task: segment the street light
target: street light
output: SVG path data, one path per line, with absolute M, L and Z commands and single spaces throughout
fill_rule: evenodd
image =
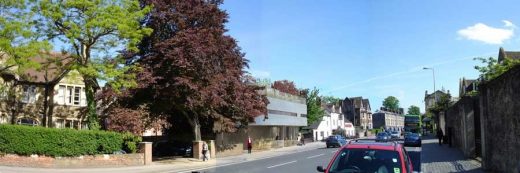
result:
M 435 77 L 435 73 L 434 68 L 423 67 L 423 70 L 432 70 L 433 78 L 434 89 L 433 93 L 434 91 L 435 102 L 435 104 L 438 100 L 436 92 Z
M 432 70 L 433 77 L 434 91 L 433 90 L 435 99 L 434 105 L 436 105 L 438 100 L 436 92 L 435 79 L 435 75 L 434 68 L 423 67 L 423 70 Z M 439 122 L 438 115 L 437 117 L 437 122 Z

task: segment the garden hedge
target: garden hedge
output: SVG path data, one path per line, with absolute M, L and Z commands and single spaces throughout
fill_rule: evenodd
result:
M 50 156 L 75 156 L 101 154 L 111 154 L 116 151 L 124 149 L 128 152 L 135 152 L 140 138 L 127 133 L 120 133 L 104 131 L 92 130 L 58 129 L 54 128 L 36 127 L 16 125 L 0 125 L 0 152 L 5 153 L 9 153 L 23 155 L 29 155 L 34 154 Z

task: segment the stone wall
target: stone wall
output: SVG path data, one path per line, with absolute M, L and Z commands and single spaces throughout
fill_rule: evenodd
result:
M 100 167 L 130 166 L 144 165 L 144 153 L 137 153 L 135 154 L 106 155 L 81 156 L 79 157 L 55 157 L 57 158 L 50 157 L 33 155 L 31 156 L 21 156 L 12 154 L 8 154 L 0 156 L 0 165 L 6 166 L 27 167 L 55 168 L 77 168 Z
M 446 116 L 446 131 L 443 132 L 447 135 L 448 141 L 451 141 L 452 146 L 458 148 L 463 151 L 464 155 L 468 157 L 472 158 L 476 156 L 475 131 L 475 116 L 479 116 L 478 101 L 478 97 L 469 97 L 465 96 L 448 109 Z
M 520 65 L 494 79 L 481 85 L 479 90 L 480 100 L 480 108 L 482 128 L 482 150 L 483 168 L 491 172 L 519 172 L 520 162 L 520 113 L 518 109 L 520 106 Z

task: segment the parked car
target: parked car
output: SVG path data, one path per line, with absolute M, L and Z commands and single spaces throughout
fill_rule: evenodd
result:
M 376 142 L 384 142 L 389 141 L 391 137 L 390 136 L 387 132 L 381 132 L 377 134 L 376 137 Z
M 404 136 L 404 145 L 406 146 L 410 146 L 421 147 L 422 143 L 422 141 L 420 135 L 416 133 L 409 133 Z
M 403 145 L 396 142 L 352 142 L 338 151 L 333 157 L 326 168 L 318 166 L 316 171 L 328 173 L 366 173 L 370 172 L 385 173 L 413 173 L 413 166 L 410 158 Z
M 399 131 L 393 131 L 391 132 L 390 133 L 392 139 L 397 139 L 401 136 Z
M 334 136 L 329 136 L 326 140 L 326 144 L 327 148 L 332 147 L 341 147 L 347 144 L 347 143 L 346 139 L 339 135 L 332 135 Z
M 163 140 L 165 141 L 160 141 L 153 143 L 152 150 L 152 155 L 155 157 L 176 156 L 191 157 L 192 157 L 192 144 L 191 142 L 187 142 L 172 140 Z

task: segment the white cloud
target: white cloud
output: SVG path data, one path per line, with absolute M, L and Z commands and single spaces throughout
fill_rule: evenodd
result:
M 507 20 L 501 20 L 505 23 L 505 27 L 515 27 L 515 25 L 511 22 Z
M 504 41 L 509 39 L 513 37 L 515 25 L 511 22 L 507 20 L 503 20 L 504 24 L 504 28 L 495 28 L 482 23 L 478 23 L 472 26 L 462 29 L 457 32 L 459 36 L 460 36 L 469 40 L 472 40 L 481 41 L 485 43 L 492 44 L 503 44 Z
M 270 72 L 261 70 L 251 70 L 250 72 L 252 76 L 256 77 L 257 78 L 269 78 L 270 76 Z

